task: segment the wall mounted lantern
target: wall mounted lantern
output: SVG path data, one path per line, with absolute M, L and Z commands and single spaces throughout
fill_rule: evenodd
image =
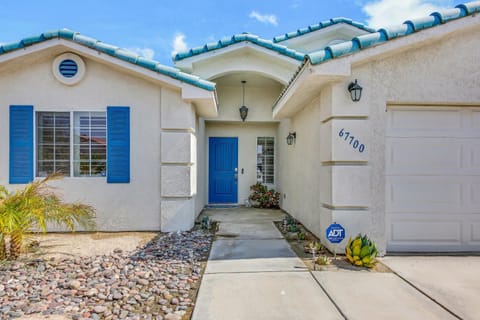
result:
M 245 106 L 245 85 L 246 81 L 244 80 L 241 81 L 243 88 L 243 103 L 242 107 L 239 108 L 240 116 L 243 122 L 244 122 L 248 115 L 248 107 Z
M 286 138 L 287 144 L 290 145 L 294 144 L 296 140 L 296 132 L 289 132 L 288 136 Z
M 360 101 L 363 88 L 358 84 L 357 79 L 355 79 L 355 82 L 351 82 L 348 87 L 348 90 L 350 93 L 352 101 L 356 102 Z

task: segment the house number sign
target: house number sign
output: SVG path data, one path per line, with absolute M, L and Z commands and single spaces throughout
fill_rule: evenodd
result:
M 361 153 L 363 153 L 365 149 L 365 145 L 361 143 L 360 142 L 359 140 L 355 138 L 355 136 L 351 134 L 352 133 L 344 130 L 346 129 L 343 128 L 339 131 L 338 136 L 341 138 L 350 145 L 351 145 L 354 150 L 358 150 Z

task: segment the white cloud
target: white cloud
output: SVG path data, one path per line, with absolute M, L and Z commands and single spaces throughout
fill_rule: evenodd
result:
M 184 52 L 188 50 L 188 46 L 185 40 L 186 36 L 185 35 L 181 33 L 177 33 L 174 37 L 172 44 L 173 48 L 171 55 L 173 56 L 180 52 Z
M 145 47 L 143 48 L 137 47 L 133 47 L 131 48 L 126 48 L 130 51 L 135 52 L 135 53 L 148 59 L 153 59 L 155 54 L 155 52 L 153 49 Z
M 260 22 L 266 24 L 270 24 L 276 26 L 278 25 L 278 21 L 276 16 L 272 14 L 261 14 L 256 11 L 252 11 L 249 15 L 249 17 L 255 19 Z
M 382 0 L 378 1 L 371 1 L 365 4 L 362 9 L 369 17 L 367 20 L 368 25 L 375 28 L 391 26 L 400 24 L 409 19 L 416 18 L 429 15 L 429 14 L 438 10 L 447 8 L 441 4 L 446 2 L 445 1 L 431 0 L 430 1 L 426 0 Z

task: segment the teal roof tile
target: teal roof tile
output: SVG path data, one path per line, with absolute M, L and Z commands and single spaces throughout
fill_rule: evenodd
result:
M 34 44 L 41 41 L 45 40 L 42 33 L 42 35 L 33 36 L 22 39 L 22 42 L 24 46 L 26 46 Z
M 393 39 L 399 37 L 407 35 L 413 32 L 409 26 L 404 24 L 400 25 L 387 28 L 383 28 L 378 30 L 379 33 L 383 33 L 387 40 Z
M 50 30 L 52 31 L 47 31 L 41 34 L 43 35 L 45 39 L 49 39 L 58 37 L 59 35 L 59 31 L 57 30 Z
M 215 50 L 221 49 L 226 47 L 232 45 L 242 42 L 249 42 L 255 44 L 259 46 L 276 52 L 287 56 L 299 61 L 303 61 L 305 55 L 293 49 L 289 49 L 288 47 L 274 43 L 273 41 L 261 38 L 256 35 L 251 34 L 247 33 L 233 35 L 230 39 L 224 38 L 216 42 L 203 45 L 205 46 L 195 47 L 185 52 L 177 53 L 174 58 L 174 61 L 177 61 L 208 52 Z
M 336 44 L 327 47 L 327 50 L 329 50 L 331 54 L 332 58 L 338 57 L 343 55 L 352 53 L 356 51 L 360 50 L 359 42 L 355 41 L 348 41 Z
M 348 18 L 340 17 L 336 17 L 338 18 L 333 18 L 329 20 L 322 21 L 316 24 L 313 24 L 307 27 L 299 29 L 297 31 L 285 33 L 285 34 L 274 37 L 273 40 L 274 43 L 278 43 L 286 40 L 301 36 L 308 33 L 316 31 L 320 29 L 326 28 L 333 25 L 342 23 L 351 25 L 362 30 L 369 32 L 375 32 L 375 30 L 361 23 Z
M 458 8 L 464 11 L 465 13 L 465 14 L 461 16 L 470 15 L 471 15 L 477 12 L 480 12 L 480 2 L 478 1 L 474 1 L 476 2 L 471 2 L 457 5 L 456 8 Z
M 409 20 L 405 21 L 404 24 L 409 24 L 414 31 L 414 32 L 433 27 L 434 26 L 440 23 L 439 22 L 435 17 L 430 15 L 430 16 L 423 17 Z
M 353 41 L 357 43 L 359 48 L 362 49 L 378 44 L 384 42 L 388 40 L 386 36 L 383 32 L 375 32 L 377 33 L 373 33 L 360 36 L 354 38 Z
M 440 12 L 435 12 L 430 15 L 433 16 L 440 22 L 438 23 L 445 23 L 451 20 L 457 19 L 461 17 L 465 16 L 466 12 L 461 10 L 460 8 L 454 8 L 452 9 L 444 10 Z
M 79 43 L 86 46 L 93 48 L 96 47 L 96 46 L 99 41 L 96 39 L 81 35 L 77 33 L 75 36 L 75 42 Z
M 117 50 L 120 48 L 109 44 L 104 43 L 100 41 L 96 43 L 96 50 L 103 52 L 110 55 L 114 55 L 116 50 Z
M 350 41 L 345 42 L 330 46 L 324 49 L 306 55 L 306 59 L 315 65 L 337 57 L 348 55 L 360 50 L 380 44 L 390 40 L 409 35 L 416 32 L 434 27 L 441 24 L 480 12 L 480 1 L 477 1 L 458 5 L 453 9 L 442 10 L 425 17 L 413 19 L 405 21 L 402 25 L 380 29 L 376 32 L 358 36 Z M 332 23 L 339 19 L 331 19 Z
M 110 44 L 104 43 L 96 39 L 84 36 L 79 33 L 66 29 L 59 29 L 61 30 L 48 31 L 36 36 L 28 37 L 16 42 L 4 44 L 0 46 L 0 55 L 8 53 L 41 42 L 57 38 L 64 39 L 88 47 L 124 61 L 134 64 L 138 66 L 158 73 L 209 91 L 215 91 L 215 84 L 183 72 L 175 68 L 162 65 L 157 61 L 140 56 L 130 51 L 115 46 Z
M 3 52 L 8 52 L 20 49 L 24 47 L 24 45 L 21 40 L 20 42 L 15 42 L 3 44 L 2 47 Z

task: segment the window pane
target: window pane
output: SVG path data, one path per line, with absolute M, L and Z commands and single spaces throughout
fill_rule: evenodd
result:
M 257 137 L 257 181 L 263 183 L 270 184 L 274 183 L 274 137 Z
M 61 172 L 65 175 L 70 175 L 70 113 L 66 112 L 36 112 L 36 124 L 37 168 L 37 176 L 43 177 L 54 172 Z
M 74 176 L 106 176 L 106 112 L 74 112 Z

